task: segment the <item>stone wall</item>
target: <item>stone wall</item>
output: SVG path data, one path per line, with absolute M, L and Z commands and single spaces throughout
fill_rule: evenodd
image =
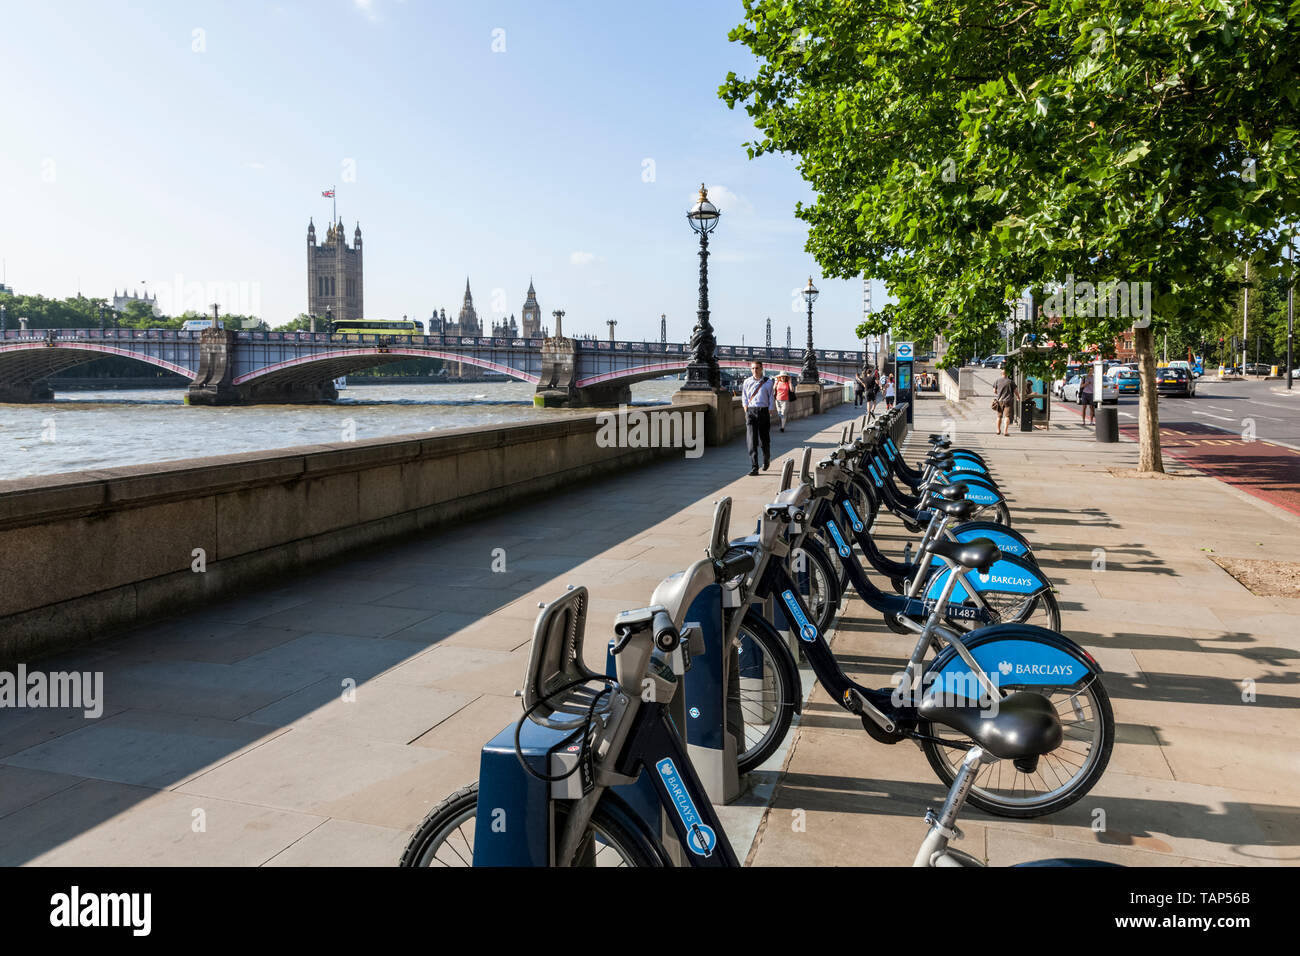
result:
M 552 422 L 457 429 L 426 435 L 312 446 L 0 482 L 0 661 L 18 661 L 88 642 L 147 619 L 198 604 L 361 547 L 444 524 L 665 456 L 685 454 L 681 448 L 601 447 L 597 440 L 603 415 L 575 414 Z M 704 406 L 684 404 L 671 411 L 703 412 Z M 631 410 L 658 415 L 666 408 Z
M 83 472 L 0 482 L 0 666 L 85 644 L 150 619 L 206 603 L 361 548 L 429 529 L 663 457 L 684 455 L 682 448 L 603 447 L 597 436 L 605 423 L 627 414 L 704 413 L 708 406 L 688 400 L 674 406 L 567 415 L 549 422 L 456 429 L 442 432 Z M 722 395 L 731 405 L 728 439 L 745 434 L 740 399 Z M 791 420 L 814 415 L 814 397 L 802 394 L 791 403 Z M 842 401 L 842 388 L 824 393 L 826 408 Z

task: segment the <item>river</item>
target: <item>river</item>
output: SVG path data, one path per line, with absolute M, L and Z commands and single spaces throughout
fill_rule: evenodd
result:
M 470 426 L 546 420 L 572 413 L 564 409 L 538 409 L 531 404 L 535 386 L 520 382 L 464 384 L 354 385 L 340 391 L 338 402 L 321 405 L 261 405 L 229 407 L 185 406 L 183 390 L 159 389 L 57 392 L 55 402 L 36 405 L 0 405 L 0 480 L 248 452 L 442 430 Z M 655 380 L 632 385 L 633 404 L 664 404 L 683 383 L 676 380 Z

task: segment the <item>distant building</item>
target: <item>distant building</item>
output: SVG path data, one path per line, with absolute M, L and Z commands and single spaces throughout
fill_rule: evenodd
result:
M 115 288 L 112 299 L 112 308 L 116 311 L 121 312 L 125 310 L 130 303 L 137 302 L 143 303 L 149 306 L 154 316 L 162 315 L 157 305 L 157 295 L 149 296 L 147 292 L 142 298 L 134 289 L 128 297 L 126 289 L 123 289 L 120 295 Z
M 542 337 L 541 310 L 537 300 L 531 277 L 525 302 L 521 311 L 522 327 L 522 336 L 527 339 Z
M 499 338 L 514 339 L 519 337 L 519 329 L 514 315 L 512 314 L 508 320 L 504 319 L 499 322 L 493 322 L 491 334 L 493 338 Z
M 308 270 L 308 314 L 323 318 L 330 315 L 334 321 L 364 318 L 362 238 L 358 222 L 355 228 L 352 247 L 347 244 L 342 219 L 328 226 L 324 243 L 317 244 L 314 222 L 310 221 L 307 236 Z
M 4 295 L 15 296 L 16 294 L 12 287 L 10 287 L 3 283 L 0 283 L 0 295 Z

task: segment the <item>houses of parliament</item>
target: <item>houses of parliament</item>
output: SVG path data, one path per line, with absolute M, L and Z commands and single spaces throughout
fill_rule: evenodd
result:
M 307 235 L 308 269 L 308 314 L 319 317 L 329 316 L 335 321 L 364 318 L 362 238 L 359 222 L 354 230 L 352 246 L 348 245 L 342 219 L 327 228 L 324 242 L 318 244 L 314 222 L 310 220 Z M 427 335 L 484 336 L 483 325 L 474 306 L 468 277 L 461 308 L 455 321 L 448 321 L 446 310 L 435 309 L 425 324 Z M 541 321 L 541 312 L 531 278 L 518 323 L 514 314 L 507 319 L 492 323 L 489 335 L 500 338 L 539 338 L 548 334 Z

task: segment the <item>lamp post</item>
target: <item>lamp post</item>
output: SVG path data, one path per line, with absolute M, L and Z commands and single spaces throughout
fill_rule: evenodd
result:
M 7 320 L 6 315 L 7 307 L 0 303 L 0 335 L 3 335 L 7 330 Z
M 807 342 L 804 357 L 800 384 L 819 385 L 819 375 L 814 348 L 813 331 L 813 303 L 819 295 L 819 290 L 814 286 L 810 275 L 806 288 L 801 293 L 807 302 Z
M 1295 238 L 1293 234 L 1287 241 L 1287 263 L 1291 268 L 1291 280 L 1287 285 L 1287 392 L 1291 391 L 1291 351 L 1292 341 L 1295 337 L 1295 309 L 1291 299 L 1291 294 L 1294 289 L 1296 281 Z
M 716 340 L 709 319 L 707 280 L 708 235 L 715 229 L 722 212 L 708 199 L 706 188 L 701 184 L 697 199 L 687 214 L 688 222 L 693 230 L 700 235 L 699 294 L 697 312 L 697 323 L 691 335 L 691 358 L 687 368 L 687 380 L 682 390 L 713 390 L 720 387 L 720 372 L 715 353 Z

